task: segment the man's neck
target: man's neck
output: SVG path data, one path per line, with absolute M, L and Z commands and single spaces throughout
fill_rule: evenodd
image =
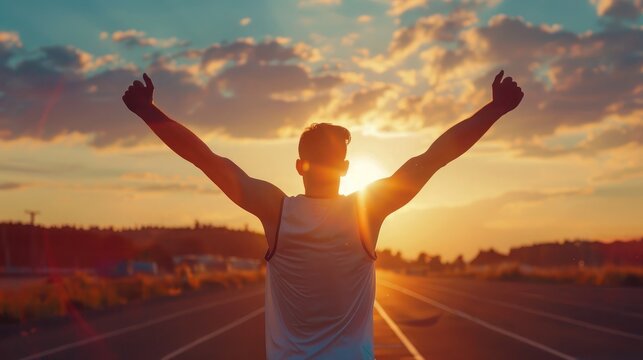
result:
M 334 198 L 339 196 L 339 182 L 335 183 L 329 184 L 317 184 L 313 186 L 312 183 L 305 187 L 305 196 L 312 198 Z

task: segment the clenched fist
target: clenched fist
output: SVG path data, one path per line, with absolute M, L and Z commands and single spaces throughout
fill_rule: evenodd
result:
M 516 108 L 520 103 L 523 98 L 524 94 L 521 89 L 511 77 L 507 77 L 503 79 L 504 72 L 502 69 L 496 76 L 492 84 L 493 102 L 504 114 Z
M 129 110 L 138 114 L 138 112 L 152 105 L 154 86 L 149 76 L 144 72 L 143 77 L 145 85 L 138 80 L 135 80 L 131 86 L 129 86 L 122 97 L 123 101 Z

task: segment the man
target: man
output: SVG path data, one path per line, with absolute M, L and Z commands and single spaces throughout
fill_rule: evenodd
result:
M 472 116 L 447 130 L 424 153 L 410 159 L 391 176 L 374 182 L 365 189 L 346 196 L 338 194 L 340 179 L 347 172 L 349 164 L 345 157 L 351 133 L 345 128 L 325 123 L 312 125 L 301 135 L 296 169 L 303 179 L 306 194 L 289 196 L 272 184 L 251 177 L 230 160 L 215 154 L 192 132 L 167 116 L 153 104 L 153 83 L 147 75 L 142 75 L 146 85 L 137 80 L 125 92 L 123 100 L 129 109 L 143 119 L 159 138 L 176 153 L 199 168 L 237 205 L 258 217 L 263 225 L 268 244 L 267 261 L 265 332 L 267 357 L 271 359 L 370 359 L 374 358 L 372 321 L 375 290 L 375 247 L 381 225 L 387 216 L 409 202 L 422 188 L 436 171 L 461 155 L 474 145 L 500 117 L 517 107 L 524 95 L 511 77 L 504 78 L 501 70 L 492 83 L 492 100 Z

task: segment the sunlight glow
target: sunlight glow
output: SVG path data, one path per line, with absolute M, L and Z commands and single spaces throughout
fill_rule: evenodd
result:
M 358 157 L 351 159 L 349 157 L 350 165 L 347 174 L 341 180 L 340 189 L 340 193 L 346 195 L 358 190 L 360 190 L 372 182 L 386 176 L 386 173 L 377 161 L 369 157 Z

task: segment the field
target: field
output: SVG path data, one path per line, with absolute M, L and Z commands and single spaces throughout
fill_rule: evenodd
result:
M 46 278 L 3 279 L 3 286 L 0 290 L 0 322 L 22 322 L 44 318 L 65 316 L 84 310 L 97 310 L 125 304 L 134 301 L 142 301 L 158 297 L 177 296 L 190 291 L 205 288 L 209 289 L 238 287 L 262 280 L 265 275 L 260 271 L 234 271 L 195 275 L 186 272 L 181 275 L 172 274 L 161 276 L 140 275 L 117 278 L 106 278 L 93 276 L 85 273 L 78 273 L 71 276 Z

